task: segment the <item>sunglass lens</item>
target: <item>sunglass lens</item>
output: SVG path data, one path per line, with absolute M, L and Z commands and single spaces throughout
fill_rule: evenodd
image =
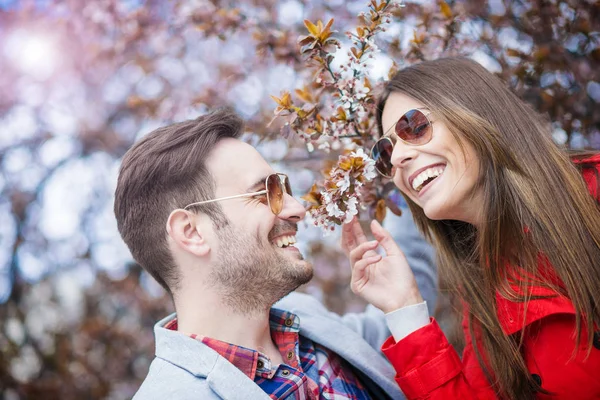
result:
M 377 141 L 372 150 L 371 155 L 375 162 L 375 166 L 379 173 L 387 177 L 391 177 L 392 169 L 391 157 L 393 150 L 393 144 L 391 140 L 387 137 L 381 139 Z
M 278 174 L 272 174 L 267 177 L 267 195 L 271 210 L 276 216 L 282 211 L 284 198 L 283 185 L 280 178 Z
M 294 196 L 293 195 L 290 182 L 289 183 L 289 178 L 285 175 L 280 175 L 282 176 L 285 189 L 286 193 L 290 195 L 290 196 Z
M 425 114 L 419 110 L 414 109 L 409 111 L 400 118 L 396 124 L 395 131 L 399 138 L 409 143 L 417 145 L 427 143 L 431 138 L 432 131 L 430 122 Z

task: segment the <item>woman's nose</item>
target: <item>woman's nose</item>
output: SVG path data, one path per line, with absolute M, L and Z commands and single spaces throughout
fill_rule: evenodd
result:
M 417 156 L 418 152 L 417 148 L 406 144 L 400 140 L 397 140 L 394 146 L 391 157 L 391 162 L 393 166 L 397 168 L 402 167 L 412 160 Z

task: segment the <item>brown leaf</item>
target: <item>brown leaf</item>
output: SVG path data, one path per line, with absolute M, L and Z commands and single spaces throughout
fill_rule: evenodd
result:
M 352 159 L 348 158 L 340 162 L 338 165 L 339 168 L 345 171 L 349 171 L 352 167 L 353 164 Z
M 413 33 L 413 38 L 411 41 L 412 43 L 416 45 L 423 44 L 425 40 L 425 35 L 423 34 L 418 35 L 417 32 L 417 30 L 414 30 Z
M 395 62 L 394 61 L 388 73 L 388 80 L 391 80 L 396 74 L 399 70 L 398 64 Z
M 452 11 L 450 7 L 446 2 L 442 0 L 439 4 L 440 4 L 440 9 L 443 15 L 448 19 L 450 19 L 452 16 Z
M 315 103 L 314 98 L 310 90 L 311 89 L 306 86 L 305 86 L 301 89 L 296 89 L 295 92 L 296 96 L 302 100 L 309 103 Z
M 506 54 L 507 55 L 511 57 L 519 57 L 519 58 L 523 57 L 523 52 L 522 54 L 519 50 L 511 48 L 507 48 L 505 52 Z
M 312 43 L 316 41 L 315 40 L 314 37 L 310 36 L 304 36 L 306 37 L 301 37 L 298 42 L 301 47 L 303 47 Z
M 361 168 L 364 164 L 364 162 L 363 158 L 359 157 L 353 157 L 352 160 L 352 165 L 357 169 Z
M 292 107 L 293 105 L 291 99 L 290 93 L 287 91 L 283 91 L 282 93 L 282 97 L 280 98 L 276 97 L 272 95 L 270 96 L 278 105 L 280 107 L 284 109 L 288 109 Z
M 308 20 L 304 20 L 304 24 L 307 29 L 309 32 L 313 37 L 317 37 L 319 33 L 319 29 L 320 30 L 317 25 L 313 24 L 312 22 Z M 321 24 L 321 21 L 318 21 L 318 24 Z
M 379 223 L 383 223 L 384 218 L 385 219 L 387 207 L 384 199 L 379 199 L 375 207 L 375 218 Z
M 395 202 L 388 198 L 386 198 L 385 201 L 385 203 L 387 207 L 393 214 L 397 216 L 401 216 L 402 215 L 402 211 L 401 209 Z
M 338 107 L 337 112 L 334 118 L 337 120 L 342 121 L 346 121 L 347 119 L 347 115 L 343 107 Z
M 320 33 L 319 38 L 321 42 L 325 42 L 333 32 L 331 31 L 331 27 L 334 21 L 333 17 L 322 30 Z M 321 26 L 321 21 L 319 21 L 319 25 Z
M 300 198 L 304 200 L 313 205 L 321 205 L 321 197 L 322 197 L 316 183 L 314 184 L 313 184 L 309 192 L 305 195 Z

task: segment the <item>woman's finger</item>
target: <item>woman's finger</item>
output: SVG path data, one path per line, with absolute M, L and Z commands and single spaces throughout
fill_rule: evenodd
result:
M 352 272 L 351 285 L 350 285 L 352 290 L 355 294 L 359 294 L 364 286 L 369 282 L 369 278 L 367 272 L 367 268 L 381 260 L 382 256 L 380 255 L 373 256 L 362 259 L 355 264 Z
M 362 259 L 367 252 L 372 251 L 380 244 L 376 241 L 371 241 L 367 242 L 361 244 L 356 247 L 349 253 L 349 257 L 351 265 L 354 266 L 355 263 Z M 367 257 L 373 256 L 374 255 L 368 254 Z
M 342 225 L 341 244 L 342 248 L 347 254 L 356 246 L 356 242 L 353 231 L 350 225 L 352 222 Z
M 352 221 L 351 228 L 358 243 L 360 244 L 368 241 L 368 240 L 356 216 Z
M 358 277 L 364 275 L 364 270 L 370 265 L 374 264 L 378 262 L 382 259 L 382 255 L 377 254 L 376 255 L 368 257 L 366 257 L 358 261 L 354 264 L 353 271 L 353 277 L 356 273 Z
M 371 229 L 374 236 L 381 245 L 385 251 L 388 256 L 392 256 L 403 255 L 402 251 L 391 236 L 389 232 L 382 227 L 375 219 L 371 223 Z
M 366 242 L 366 238 L 358 221 L 355 216 L 354 219 L 350 222 L 342 225 L 342 229 L 341 246 L 347 256 L 354 248 L 362 243 Z M 360 235 L 357 237 L 357 233 Z

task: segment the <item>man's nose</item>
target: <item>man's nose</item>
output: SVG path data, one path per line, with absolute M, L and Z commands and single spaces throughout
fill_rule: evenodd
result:
M 292 196 L 286 193 L 283 200 L 284 202 L 282 211 L 279 213 L 278 217 L 282 219 L 291 221 L 296 222 L 303 220 L 306 214 L 306 211 L 302 204 Z

